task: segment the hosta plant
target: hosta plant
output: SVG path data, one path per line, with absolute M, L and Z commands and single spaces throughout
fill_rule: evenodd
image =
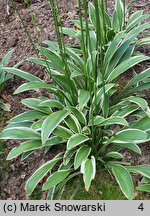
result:
M 51 7 L 56 31 L 57 43 L 48 40 L 43 42 L 48 46 L 39 47 L 41 58 L 30 58 L 29 60 L 43 66 L 51 79 L 51 83 L 46 83 L 38 77 L 16 68 L 2 68 L 9 73 L 17 75 L 29 81 L 21 86 L 15 91 L 15 94 L 30 90 L 44 89 L 51 93 L 51 97 L 27 98 L 22 100 L 23 104 L 29 107 L 29 110 L 16 116 L 9 121 L 9 123 L 0 135 L 0 139 L 13 139 L 24 140 L 21 144 L 12 150 L 9 154 L 7 158 L 9 160 L 22 155 L 21 159 L 24 160 L 36 150 L 43 148 L 48 152 L 57 145 L 63 147 L 63 151 L 37 169 L 28 180 L 26 184 L 26 191 L 29 196 L 41 180 L 45 177 L 47 178 L 42 187 L 43 190 L 50 190 L 51 198 L 59 199 L 65 185 L 69 181 L 76 176 L 83 175 L 83 180 L 87 191 L 90 189 L 91 182 L 95 177 L 97 168 L 102 171 L 108 171 L 112 178 L 116 180 L 125 196 L 129 199 L 134 198 L 134 187 L 132 174 L 137 173 L 142 175 L 143 179 L 141 183 L 136 189 L 150 191 L 150 165 L 145 165 L 135 166 L 122 160 L 124 156 L 122 150 L 127 149 L 136 153 L 141 154 L 139 144 L 150 141 L 150 110 L 147 102 L 144 98 L 144 90 L 150 88 L 150 69 L 148 68 L 143 71 L 136 73 L 136 65 L 150 58 L 138 52 L 136 47 L 149 42 L 148 38 L 138 40 L 138 35 L 150 26 L 149 22 L 142 23 L 149 15 L 143 15 L 141 10 L 136 12 L 125 23 L 125 13 L 124 6 L 121 0 L 116 0 L 116 5 L 111 19 L 102 1 L 94 0 L 94 4 L 90 3 L 88 4 L 86 0 L 78 0 L 79 10 L 79 20 L 73 20 L 76 28 L 70 29 L 62 27 L 61 15 L 57 1 L 50 0 Z M 64 34 L 74 38 L 78 41 L 78 46 L 73 46 L 64 42 Z M 121 85 L 120 78 L 128 71 L 130 74 L 130 80 Z

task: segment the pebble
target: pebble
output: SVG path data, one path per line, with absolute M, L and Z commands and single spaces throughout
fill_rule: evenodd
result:
M 24 180 L 26 176 L 26 174 L 22 174 L 21 177 L 22 180 Z
M 12 170 L 13 171 L 15 171 L 15 167 L 13 163 L 10 167 Z

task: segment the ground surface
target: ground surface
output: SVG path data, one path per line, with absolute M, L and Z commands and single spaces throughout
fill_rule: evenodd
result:
M 52 158 L 58 149 L 54 148 L 51 153 L 43 156 L 43 152 L 39 152 L 37 151 L 34 157 L 29 157 L 28 161 L 20 162 L 20 158 L 14 160 L 10 162 L 5 161 L 6 156 L 0 157 L 0 199 L 27 199 L 25 194 L 24 187 L 25 183 L 28 178 L 36 169 L 38 167 L 50 158 Z M 24 32 L 24 29 L 17 15 L 12 8 L 11 2 L 7 5 L 8 1 L 4 0 L 0 0 L 0 61 L 8 51 L 14 48 L 15 50 L 9 63 L 9 66 L 13 66 L 20 61 L 24 60 L 30 56 L 36 55 L 35 51 L 32 47 L 29 41 L 27 36 Z M 13 96 L 13 93 L 20 84 L 24 82 L 23 80 L 15 76 L 6 84 L 4 91 L 7 101 L 10 105 L 11 111 L 12 112 L 8 113 L 1 112 L 0 129 L 1 130 L 9 119 L 16 114 L 23 112 L 27 108 L 20 104 L 21 99 L 29 97 L 36 97 L 42 94 L 42 91 L 35 92 L 25 93 L 18 95 Z M 55 40 L 55 35 L 50 8 L 48 0 L 35 0 L 31 2 L 31 6 L 34 11 L 37 24 L 39 30 L 40 40 L 48 39 Z M 67 26 L 71 25 L 69 21 L 77 16 L 77 11 L 76 0 L 62 0 L 61 4 L 63 16 L 63 25 Z M 28 30 L 32 37 L 34 43 L 37 44 L 37 40 L 34 33 L 35 32 L 31 21 L 31 17 L 29 11 L 24 4 L 16 3 L 16 5 L 26 25 Z M 133 155 L 127 152 L 127 159 L 137 164 L 150 164 L 150 149 L 149 144 L 141 146 L 143 154 L 141 156 Z M 47 81 L 48 79 L 47 75 L 44 72 L 41 67 L 25 61 L 21 67 L 21 69 L 32 73 Z M 147 4 L 149 0 L 138 0 L 134 2 L 133 11 L 141 9 L 146 13 L 150 13 L 150 5 Z M 19 143 L 14 141 L 10 141 L 5 143 L 4 149 L 7 155 L 10 150 Z M 108 1 L 110 10 L 112 9 L 113 1 L 110 0 Z M 46 197 L 46 193 L 44 193 L 38 198 L 45 199 Z M 150 50 L 143 48 L 143 51 L 148 55 Z M 150 97 L 148 93 L 148 95 L 148 100 Z

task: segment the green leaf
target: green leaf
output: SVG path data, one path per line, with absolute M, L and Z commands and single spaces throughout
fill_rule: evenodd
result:
M 75 26 L 79 29 L 81 29 L 81 25 L 80 20 L 79 20 L 74 19 L 70 21 L 75 24 Z M 79 52 L 78 47 L 77 48 L 73 47 L 70 48 L 74 50 L 77 52 Z M 83 29 L 86 29 L 86 22 L 83 21 Z M 89 25 L 89 26 L 92 30 L 93 26 L 90 24 Z
M 60 110 L 62 111 L 58 111 L 51 114 L 45 119 L 42 125 L 42 130 L 41 135 L 43 145 L 47 140 L 48 138 L 57 126 L 68 116 L 69 112 L 66 110 Z
M 81 111 L 88 102 L 90 98 L 90 92 L 83 89 L 80 89 L 78 93 L 78 97 L 79 109 L 81 109 Z
M 101 103 L 101 108 L 103 112 L 103 116 L 106 118 L 108 116 L 109 110 L 109 98 L 108 94 L 104 92 L 104 93 Z
M 81 165 L 82 161 L 86 159 L 89 155 L 91 151 L 91 148 L 89 146 L 85 145 L 83 146 L 81 146 L 78 150 L 75 156 L 74 163 L 74 168 L 75 170 L 78 169 L 79 166 Z
M 21 157 L 21 161 L 22 161 L 28 158 L 34 151 L 35 150 L 30 150 L 32 151 L 24 152 Z
M 62 140 L 62 138 L 55 136 L 51 137 L 46 141 L 47 142 L 43 145 L 46 146 L 51 146 L 59 144 L 61 144 Z
M 25 83 L 18 87 L 14 93 L 14 94 L 18 94 L 19 93 L 31 90 L 42 89 L 46 89 L 51 90 L 52 88 L 50 84 L 43 83 L 38 81 L 34 81 L 34 82 Z
M 71 74 L 71 78 L 73 78 L 71 79 L 84 76 L 84 74 L 79 71 L 75 70 L 73 70 Z
M 150 165 L 141 165 L 137 166 L 127 166 L 126 168 L 129 172 L 138 173 L 148 178 L 150 178 Z
M 150 129 L 150 117 L 146 116 L 147 117 L 142 118 L 133 124 L 132 127 L 138 129 L 145 131 L 149 131 Z
M 115 9 L 113 14 L 112 21 L 112 26 L 115 31 L 118 32 L 120 31 L 119 20 L 118 19 L 117 12 Z
M 140 73 L 135 76 L 130 80 L 122 91 L 122 92 L 126 90 L 127 88 L 132 86 L 136 84 L 145 80 L 147 80 L 148 77 L 150 77 L 150 68 L 147 68 L 147 69 Z
M 63 71 L 64 67 L 64 64 L 61 58 L 54 52 L 47 48 L 43 47 L 39 48 L 40 52 L 41 50 L 42 55 L 45 55 L 48 59 L 49 60 L 50 60 L 56 69 Z
M 122 154 L 121 154 L 117 152 L 108 152 L 106 155 L 106 157 L 109 157 L 117 159 L 122 159 L 123 158 Z
M 46 117 L 44 117 L 36 121 L 32 124 L 31 128 L 37 131 L 41 131 L 42 125 Z
M 122 106 L 122 109 L 117 111 L 112 114 L 112 116 L 116 116 L 120 117 L 118 116 L 125 118 L 125 117 L 130 115 L 130 114 L 134 112 L 139 108 L 136 106 L 125 106 L 127 107 Z M 111 108 L 110 109 L 111 111 Z
M 145 184 L 143 185 L 139 185 L 137 188 L 136 186 L 136 190 L 148 192 L 150 192 L 150 184 Z
M 95 98 L 95 95 L 93 98 L 92 104 L 98 103 L 97 104 L 102 100 L 104 95 L 103 92 L 103 88 L 100 88 L 97 93 Z M 105 87 L 105 91 L 107 94 L 107 91 L 109 95 L 109 91 L 116 85 L 111 83 L 110 84 L 106 84 Z
M 27 192 L 27 193 L 29 197 L 37 185 L 41 180 L 54 166 L 57 162 L 61 159 L 60 154 L 56 156 L 56 157 L 49 161 L 44 164 L 38 168 L 28 180 L 26 184 L 25 188 Z
M 8 62 L 11 56 L 14 51 L 14 49 L 13 49 L 9 51 L 4 57 L 1 61 L 1 63 L 3 66 L 7 66 L 6 65 Z
M 80 31 L 75 30 L 75 29 L 63 27 L 62 29 L 62 33 L 69 36 L 70 37 L 77 39 L 79 39 L 80 33 Z
M 80 69 L 80 65 L 79 67 L 75 64 L 73 63 L 75 62 L 69 61 L 68 60 L 68 65 L 70 69 L 71 73 L 71 78 L 73 78 L 77 76 L 84 76 L 83 71 L 83 69 Z M 73 79 L 69 80 L 72 81 L 72 80 Z
M 66 150 L 66 151 L 64 155 L 63 164 L 64 166 L 68 165 L 68 164 L 71 160 L 73 156 L 77 150 L 77 148 L 73 148 L 70 150 Z
M 73 113 L 76 117 L 78 120 L 79 121 L 84 124 L 86 125 L 86 119 L 83 113 L 76 108 L 74 107 L 67 107 L 67 109 Z
M 40 106 L 52 108 L 57 108 L 62 109 L 65 107 L 63 105 L 60 101 L 52 99 L 48 99 L 50 100 L 46 100 L 40 103 Z
M 105 119 L 101 116 L 97 116 L 93 118 L 93 125 L 100 125 Z M 92 120 L 91 120 L 88 125 L 91 126 L 92 126 Z
M 118 63 L 119 64 L 124 61 L 132 57 L 133 53 L 135 49 L 135 46 L 130 44 L 130 43 L 131 39 L 126 46 L 126 48 L 123 49 L 127 49 L 123 52 L 125 53 L 122 52 L 123 54 L 121 58 L 119 58 L 119 62 L 118 60 L 116 65 L 115 63 L 115 67 Z M 132 39 L 133 42 L 133 37 L 129 38 Z M 121 45 L 120 48 L 122 48 Z M 128 45 L 130 47 L 127 47 Z M 120 51 L 119 48 L 118 50 Z
M 107 82 L 109 82 L 113 80 L 123 73 L 124 72 L 128 70 L 128 69 L 141 62 L 149 59 L 149 57 L 141 55 L 139 56 L 135 56 L 128 59 L 121 63 L 112 71 L 110 73 L 107 78 Z
M 67 76 L 63 74 L 53 74 L 52 77 L 53 75 L 53 79 L 60 87 L 68 92 L 70 87 L 72 88 L 73 87 L 74 89 L 74 84 L 72 80 L 68 80 Z M 70 85 L 68 85 L 68 82 L 70 82 Z
M 128 123 L 123 117 L 113 116 L 109 118 L 105 119 L 101 116 L 97 116 L 94 118 L 93 125 L 105 126 L 109 126 L 113 124 L 124 125 L 124 126 L 128 126 Z M 90 122 L 89 125 L 92 125 L 92 122 Z
M 150 178 L 148 178 L 144 176 L 141 181 L 141 183 L 150 183 Z
M 45 40 L 41 42 L 49 46 L 51 50 L 59 51 L 59 47 L 57 43 L 53 41 L 48 40 Z
M 67 128 L 59 125 L 53 132 L 53 134 L 64 139 L 68 139 L 69 138 L 73 135 L 72 131 L 71 131 Z
M 95 13 L 96 13 L 94 5 L 93 5 L 90 1 L 88 5 L 89 9 L 89 14 L 90 20 L 96 30 L 96 17 Z
M 40 133 L 37 132 L 30 128 L 24 127 L 16 127 L 14 128 L 9 128 L 2 131 L 0 135 L 0 139 L 25 139 L 40 140 Z
M 122 148 L 126 148 L 131 150 L 132 151 L 136 153 L 141 154 L 141 150 L 138 145 L 137 145 L 134 143 L 125 143 L 121 144 L 116 144 L 118 145 L 122 147 Z
M 109 63 L 117 49 L 125 35 L 124 32 L 119 32 L 114 38 L 108 47 L 108 48 L 104 57 L 104 67 L 106 70 L 107 65 L 109 65 Z
M 96 41 L 96 35 L 95 31 L 90 30 L 92 31 L 89 32 L 90 36 L 89 34 L 89 39 L 91 42 L 90 41 L 92 49 L 93 50 L 91 54 L 91 56 L 89 56 L 88 62 L 89 60 L 89 65 L 91 72 L 93 70 L 93 66 L 91 60 L 92 62 L 92 58 L 94 62 L 96 59 L 96 57 L 98 53 L 96 49 L 96 43 L 97 39 Z
M 116 0 L 116 9 L 115 7 L 116 11 L 116 12 L 119 24 L 120 29 L 121 31 L 124 24 L 124 8 L 122 0 Z
M 134 95 L 133 94 L 138 92 L 141 91 L 150 89 L 150 82 L 146 82 L 142 84 L 141 84 L 138 86 L 131 89 L 127 92 L 127 95 L 132 95 L 130 94 Z
M 124 194 L 128 199 L 132 199 L 134 195 L 134 187 L 131 175 L 130 174 L 126 168 L 118 164 L 113 164 L 115 165 L 111 165 L 112 169 L 112 172 L 116 179 L 116 180 L 118 183 L 121 189 Z
M 76 134 L 75 134 L 70 137 L 67 143 L 67 149 L 69 150 L 87 141 L 88 140 L 90 139 L 86 136 L 82 134 L 78 134 L 80 133 Z
M 29 57 L 31 58 L 28 58 L 27 60 L 40 65 L 46 67 L 48 69 L 55 68 L 55 66 L 52 62 L 47 59 L 46 60 L 44 56 L 43 60 L 42 58 Z
M 10 111 L 9 107 L 4 103 L 0 102 L 0 108 L 6 111 Z
M 124 101 L 129 101 L 136 104 L 140 107 L 142 108 L 140 109 L 144 109 L 142 110 L 147 111 L 148 107 L 148 105 L 147 101 L 142 98 L 134 96 L 130 96 L 130 97 L 124 99 Z
M 91 160 L 89 159 L 85 159 L 87 160 L 82 161 L 81 168 L 81 173 L 83 173 L 83 178 L 85 186 L 86 191 L 88 191 L 90 187 L 92 179 L 93 180 L 95 176 L 96 165 L 95 163 L 95 159 L 92 155 Z
M 129 24 L 128 26 L 127 24 L 126 32 L 127 32 L 131 31 L 134 27 L 140 24 L 141 22 L 142 21 L 148 18 L 149 18 L 149 14 L 144 14 L 146 15 L 142 15 L 140 16 Z
M 45 107 L 40 107 L 40 102 L 41 104 L 42 100 L 34 98 L 27 98 L 25 99 L 24 99 L 20 102 L 23 104 L 27 106 L 32 109 L 34 109 L 47 114 L 51 114 L 52 112 L 49 108 Z
M 127 25 L 131 24 L 133 22 L 138 18 L 141 17 L 141 16 L 143 12 L 144 11 L 137 11 L 134 13 L 129 17 Z
M 111 18 L 107 12 L 107 11 L 104 10 L 103 13 L 104 11 L 104 20 L 108 28 L 111 29 Z M 114 36 L 110 38 L 112 39 L 109 38 L 109 41 L 113 39 L 116 33 L 115 34 L 114 28 L 113 30 L 109 30 L 113 32 L 112 36 L 113 35 Z
M 139 143 L 143 142 L 147 140 L 147 133 L 141 130 L 137 129 L 126 129 L 121 131 L 117 133 L 116 133 L 115 137 L 112 138 L 113 141 L 111 142 L 116 143 L 128 143 L 132 142 L 135 143 Z
M 119 100 L 118 103 L 113 106 L 110 107 L 110 114 L 113 114 L 115 116 L 116 113 L 123 112 L 124 109 L 128 109 L 126 108 L 129 107 L 133 107 L 132 105 L 130 106 L 129 106 L 130 102 L 126 101 Z M 138 110 L 138 107 L 134 105 L 134 108 L 137 108 Z
M 19 127 L 25 127 L 30 128 L 32 126 L 33 122 L 26 121 L 24 122 L 17 122 L 8 124 L 5 128 L 5 129 Z
M 150 44 L 150 37 L 148 38 L 143 38 L 137 41 L 136 45 L 139 46 L 144 46 L 142 45 Z
M 144 111 L 140 110 L 137 110 L 131 115 L 139 118 L 141 118 L 141 119 L 146 117 L 147 115 Z
M 72 49 L 68 48 L 66 48 L 66 50 L 68 54 L 73 61 L 75 61 L 76 64 L 79 64 L 77 65 L 83 69 L 84 64 L 83 61 L 78 54 L 75 53 Z
M 11 68 L 5 67 L 7 68 L 1 68 L 1 69 L 6 71 L 7 72 L 18 76 L 26 80 L 31 81 L 35 81 L 43 83 L 43 81 L 39 78 L 29 73 L 16 68 Z
M 49 189 L 63 181 L 69 174 L 70 172 L 70 170 L 60 170 L 54 173 L 49 177 L 44 185 L 43 184 L 42 190 L 46 190 Z
M 80 133 L 81 129 L 81 128 L 80 124 L 78 120 L 74 115 L 70 114 L 70 115 L 66 117 L 65 122 L 69 129 L 73 131 L 75 133 Z
M 108 126 L 114 124 L 123 125 L 124 126 L 128 126 L 128 122 L 122 117 L 114 116 L 115 117 L 111 117 L 104 120 L 100 123 L 100 126 Z
M 6 160 L 10 160 L 16 157 L 25 152 L 30 151 L 36 149 L 38 149 L 42 147 L 42 145 L 41 141 L 37 141 L 39 140 L 35 141 L 29 141 L 21 143 L 18 147 L 13 148 L 8 155 Z
M 9 123 L 13 123 L 17 122 L 15 123 L 21 122 L 28 121 L 36 119 L 41 119 L 41 118 L 46 116 L 49 114 L 45 114 L 45 113 L 34 110 L 30 110 L 32 111 L 28 111 L 18 115 L 13 118 L 9 121 Z
M 118 48 L 114 54 L 109 65 L 108 66 L 106 75 L 110 73 L 117 65 L 119 65 L 126 60 L 131 58 L 131 54 L 133 53 L 134 46 L 131 45 L 134 41 L 137 35 L 135 34 L 132 35 L 128 37 L 123 40 Z
M 91 156 L 91 160 L 93 168 L 93 172 L 92 179 L 94 179 L 96 174 L 96 160 L 94 156 Z

